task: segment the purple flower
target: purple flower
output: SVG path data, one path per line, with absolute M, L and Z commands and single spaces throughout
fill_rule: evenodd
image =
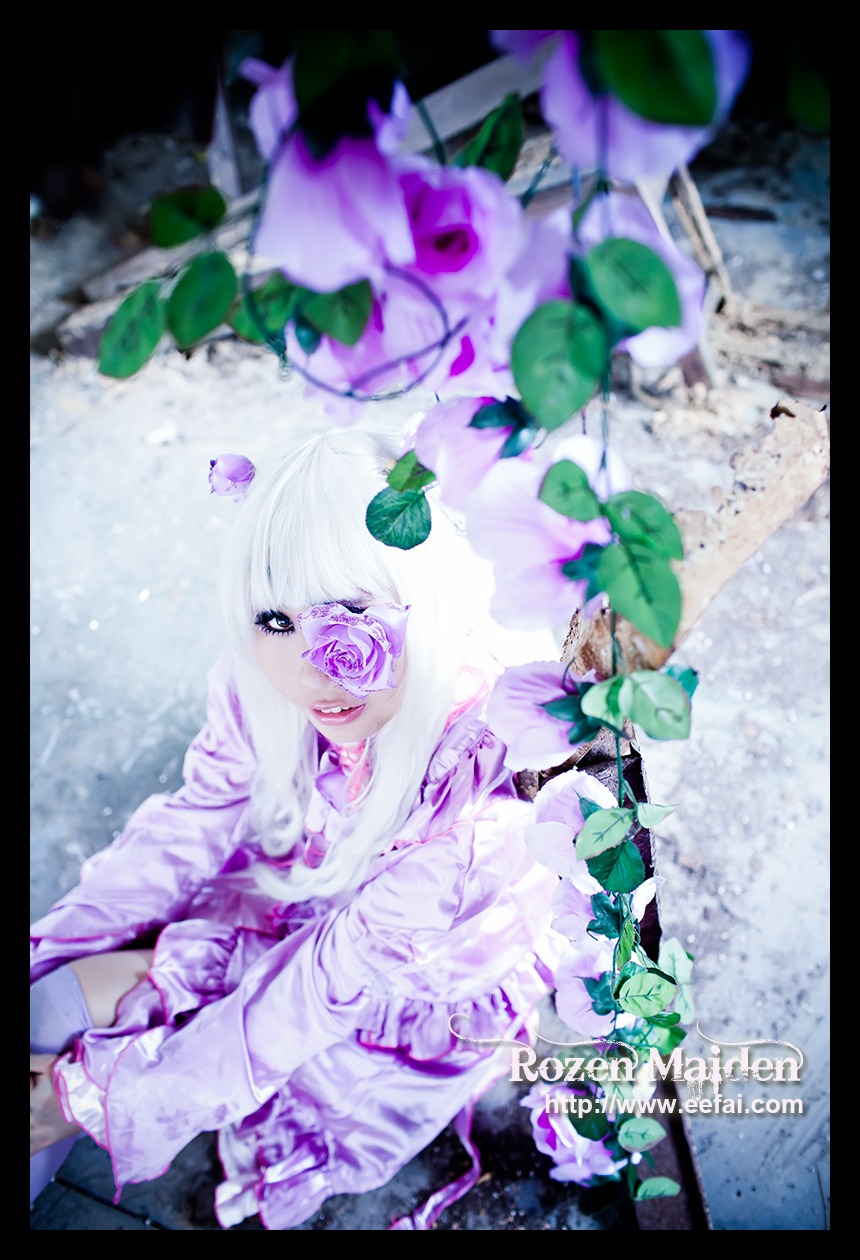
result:
M 293 87 L 292 68 L 293 58 L 287 59 L 278 69 L 258 59 L 249 57 L 240 64 L 240 73 L 258 88 L 251 101 L 248 112 L 251 129 L 262 157 L 267 161 L 271 160 L 281 141 L 297 119 L 298 109 Z
M 420 462 L 435 473 L 441 496 L 449 506 L 458 511 L 465 511 L 470 492 L 499 457 L 500 452 L 514 425 L 482 429 L 471 427 L 470 422 L 479 409 L 496 401 L 490 396 L 451 398 L 430 408 L 422 420 L 415 438 L 415 453 Z
M 714 58 L 718 102 L 717 117 L 709 127 L 656 124 L 633 112 L 611 94 L 594 97 L 583 79 L 579 64 L 579 41 L 576 31 L 565 30 L 546 64 L 541 99 L 544 116 L 554 131 L 558 150 L 575 171 L 591 172 L 605 165 L 606 176 L 630 184 L 650 175 L 668 177 L 681 165 L 688 162 L 713 136 L 715 130 L 725 118 L 750 68 L 750 47 L 744 31 L 707 30 Z M 600 151 L 600 135 L 605 134 L 605 154 Z
M 535 858 L 562 877 L 570 876 L 576 871 L 587 871 L 586 864 L 575 857 L 575 840 L 584 823 L 580 797 L 584 797 L 603 808 L 613 808 L 617 803 L 611 792 L 592 776 L 582 771 L 572 769 L 555 776 L 544 784 L 536 796 L 534 810 L 534 821 L 526 831 L 526 843 Z M 595 882 L 592 892 L 599 891 L 600 886 Z
M 320 160 L 312 155 L 302 135 L 291 129 L 297 115 L 290 59 L 278 71 L 252 58 L 243 63 L 243 74 L 259 85 L 248 113 L 260 152 L 270 162 L 265 200 L 254 242 L 256 251 L 280 268 L 290 280 L 318 292 L 332 292 L 357 281 L 381 277 L 387 260 L 400 265 L 414 261 L 414 249 L 397 168 L 388 155 L 393 137 L 400 133 L 405 107 L 405 88 L 394 94 L 393 105 L 398 118 L 383 114 L 377 103 L 368 104 L 368 117 L 375 129 L 375 139 L 344 137 Z
M 252 462 L 245 457 L 237 454 L 227 453 L 210 460 L 209 481 L 212 493 L 240 501 L 245 497 L 256 470 Z
M 374 604 L 362 613 L 355 613 L 337 603 L 312 607 L 298 617 L 298 623 L 310 647 L 301 656 L 334 680 L 351 695 L 360 698 L 370 693 L 394 687 L 393 660 L 401 655 L 404 643 L 408 607 L 387 603 Z
M 585 936 L 580 940 L 572 942 L 562 955 L 557 965 L 555 977 L 556 987 L 555 1002 L 556 1010 L 561 1020 L 578 1035 L 603 1038 L 611 1035 L 614 1028 L 630 1027 L 635 1021 L 634 1017 L 626 1012 L 621 1014 L 598 1014 L 593 1007 L 592 1001 L 583 979 L 599 979 L 606 971 L 611 970 L 615 941 L 606 937 L 592 938 Z
M 549 464 L 567 458 L 584 469 L 596 493 L 603 498 L 631 487 L 630 474 L 618 457 L 607 451 L 606 466 L 601 468 L 602 444 L 585 435 L 573 435 L 554 447 L 551 455 L 530 451 L 520 458 L 497 461 L 470 496 L 466 535 L 477 553 L 493 562 L 496 583 L 489 611 L 500 624 L 512 629 L 534 629 L 537 624 L 559 627 L 567 624 L 574 611 L 583 607 L 587 582 L 568 579 L 561 569 L 566 562 L 580 557 L 586 543 L 608 544 L 612 533 L 603 516 L 584 522 L 568 518 L 541 501 L 538 494 Z
M 611 193 L 590 204 L 579 225 L 578 242 L 584 252 L 610 236 L 631 239 L 650 248 L 666 264 L 673 276 L 681 305 L 681 325 L 672 328 L 652 327 L 619 343 L 616 348 L 627 352 L 634 361 L 644 367 L 664 367 L 676 362 L 699 343 L 702 333 L 702 314 L 706 283 L 705 273 L 697 263 L 659 230 L 648 208 L 639 197 L 622 193 Z
M 569 757 L 574 746 L 567 740 L 571 721 L 552 716 L 543 706 L 550 701 L 562 699 L 571 689 L 564 684 L 565 675 L 575 684 L 584 680 L 566 670 L 560 661 L 536 661 L 507 668 L 497 681 L 488 701 L 488 720 L 493 730 L 506 744 L 505 765 L 512 770 L 540 770 L 552 767 Z M 596 677 L 588 676 L 584 681 L 596 681 Z
M 581 1136 L 574 1128 L 569 1115 L 564 1112 L 579 1095 L 568 1086 L 538 1081 L 519 1104 L 529 1108 L 533 1137 L 538 1151 L 551 1157 L 555 1165 L 549 1175 L 553 1179 L 587 1186 L 594 1177 L 614 1177 L 628 1162 L 627 1157 L 617 1162 L 602 1140 L 596 1141 Z
M 492 46 L 501 53 L 508 53 L 522 63 L 526 63 L 533 55 L 538 47 L 548 38 L 558 34 L 558 30 L 489 30 L 488 35 Z
M 446 305 L 455 297 L 494 296 L 498 283 L 498 277 L 505 273 L 519 253 L 523 212 L 517 199 L 510 197 L 500 176 L 483 168 L 446 166 L 439 168 L 429 167 L 405 173 L 401 179 L 414 245 L 415 260 L 410 270 L 432 283 L 431 287 Z

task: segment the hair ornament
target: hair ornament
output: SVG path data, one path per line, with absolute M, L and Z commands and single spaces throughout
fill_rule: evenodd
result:
M 211 492 L 222 497 L 230 498 L 237 502 L 244 499 L 256 471 L 254 464 L 244 456 L 226 452 L 210 460 L 209 481 Z

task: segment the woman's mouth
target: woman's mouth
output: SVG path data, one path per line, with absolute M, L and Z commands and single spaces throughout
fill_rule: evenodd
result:
M 310 709 L 316 721 L 324 725 L 345 725 L 355 720 L 365 711 L 365 702 L 351 706 L 336 704 L 315 706 Z

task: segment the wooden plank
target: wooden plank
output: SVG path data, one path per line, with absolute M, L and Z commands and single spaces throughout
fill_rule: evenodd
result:
M 550 42 L 538 48 L 527 64 L 521 64 L 509 55 L 504 55 L 424 98 L 422 105 L 429 117 L 439 139 L 445 142 L 477 125 L 511 92 L 517 92 L 521 98 L 533 94 L 540 87 L 544 65 L 551 51 Z M 433 137 L 417 107 L 411 117 L 404 144 L 405 150 L 411 152 L 426 151 L 433 146 Z

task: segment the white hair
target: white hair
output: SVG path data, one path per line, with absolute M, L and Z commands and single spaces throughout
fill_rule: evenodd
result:
M 252 817 L 264 851 L 274 857 L 287 855 L 303 835 L 303 820 L 318 765 L 318 733 L 298 708 L 289 703 L 259 670 L 253 656 L 256 614 L 269 609 L 298 609 L 360 593 L 374 600 L 409 605 L 400 703 L 395 714 L 373 738 L 371 782 L 348 818 L 349 830 L 314 870 L 300 861 L 280 871 L 271 863 L 259 863 L 255 873 L 262 887 L 291 902 L 346 892 L 357 886 L 373 857 L 387 849 L 410 812 L 453 703 L 466 626 L 452 554 L 456 531 L 449 516 L 434 505 L 430 538 L 411 550 L 387 546 L 371 536 L 364 518 L 369 501 L 385 486 L 390 465 L 401 453 L 402 438 L 355 427 L 301 435 L 268 459 L 259 459 L 256 474 L 225 546 L 221 585 L 222 607 L 235 656 L 237 688 L 260 768 L 252 792 Z

